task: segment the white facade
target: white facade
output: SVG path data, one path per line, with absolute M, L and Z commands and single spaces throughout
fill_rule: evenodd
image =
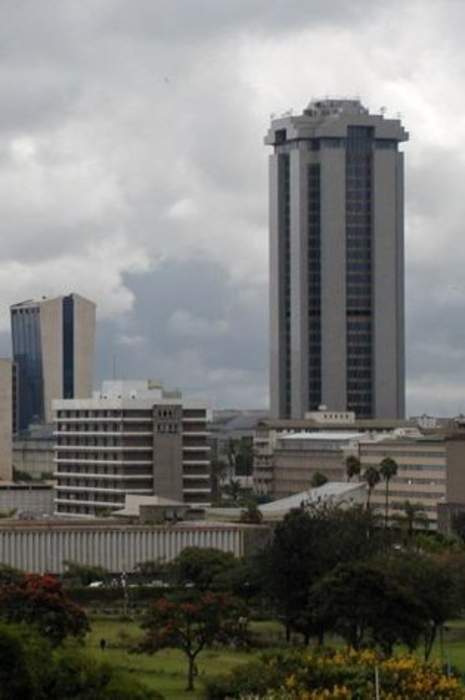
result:
M 92 399 L 59 400 L 54 402 L 56 421 L 56 514 L 70 516 L 94 516 L 123 507 L 126 494 L 155 495 L 182 501 L 195 509 L 204 509 L 211 501 L 211 485 L 210 450 L 208 445 L 207 406 L 183 400 L 178 392 L 167 392 L 158 384 L 149 381 L 139 382 L 105 382 Z

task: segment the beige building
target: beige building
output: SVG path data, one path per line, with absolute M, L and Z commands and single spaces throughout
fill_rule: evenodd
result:
M 103 383 L 102 391 L 94 393 L 93 399 L 54 400 L 56 423 L 56 514 L 87 517 L 123 508 L 127 493 L 143 496 L 155 495 L 187 504 L 192 510 L 202 510 L 211 503 L 211 467 L 207 425 L 207 408 L 197 402 L 191 403 L 183 399 L 180 393 L 165 391 L 160 385 L 150 381 L 125 382 L 111 381 Z
M 273 452 L 273 474 L 272 487 L 268 494 L 275 498 L 283 498 L 309 489 L 312 484 L 312 479 L 317 473 L 323 475 L 329 482 L 342 482 L 346 480 L 345 458 L 350 454 L 358 454 L 358 440 L 364 435 L 360 433 L 340 432 L 326 432 L 322 431 L 313 433 L 288 433 L 277 437 Z
M 438 504 L 452 503 L 465 505 L 465 435 L 460 432 L 437 434 L 397 435 L 377 441 L 360 441 L 359 446 L 362 468 L 372 465 L 378 467 L 386 457 L 394 459 L 398 466 L 397 475 L 390 480 L 388 518 L 400 516 L 404 513 L 403 506 L 407 500 L 419 507 L 426 517 L 431 528 L 436 529 L 438 518 Z M 381 482 L 373 491 L 372 503 L 380 512 L 385 513 L 385 483 Z
M 254 440 L 254 459 L 253 482 L 255 493 L 263 495 L 285 495 L 309 488 L 313 474 L 317 471 L 324 473 L 328 478 L 339 480 L 345 477 L 344 459 L 353 450 L 346 447 L 344 437 L 331 441 L 329 435 L 371 434 L 375 435 L 390 434 L 394 429 L 416 426 L 416 421 L 369 419 L 356 419 L 354 412 L 339 412 L 329 411 L 324 409 L 307 413 L 304 419 L 262 420 L 257 427 Z M 318 441 L 310 442 L 309 436 L 313 436 L 326 432 L 325 450 L 318 449 Z M 287 468 L 291 476 L 287 477 Z
M 12 404 L 13 370 L 12 360 L 2 358 L 0 361 L 0 481 L 10 481 L 12 478 L 12 421 L 13 417 Z
M 95 304 L 77 294 L 71 294 L 50 299 L 30 300 L 13 305 L 10 310 L 12 334 L 13 354 L 17 369 L 18 431 L 27 430 L 31 423 L 52 423 L 52 400 L 60 398 L 86 398 L 92 395 L 95 334 Z

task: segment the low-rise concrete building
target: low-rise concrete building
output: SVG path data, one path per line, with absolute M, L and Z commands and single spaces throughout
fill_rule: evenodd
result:
M 341 482 L 329 482 L 319 487 L 307 490 L 258 506 L 264 523 L 281 521 L 291 510 L 301 508 L 307 509 L 325 506 L 333 506 L 344 509 L 356 506 L 363 506 L 366 502 L 366 484 L 362 482 L 353 483 Z M 219 520 L 227 522 L 236 522 L 242 520 L 244 508 L 222 508 L 212 507 L 206 512 L 207 520 Z
M 439 432 L 428 434 L 394 432 L 391 436 L 376 440 L 360 440 L 359 445 L 359 456 L 363 470 L 368 466 L 379 467 L 383 459 L 392 458 L 398 466 L 397 474 L 391 480 L 389 486 L 389 503 L 388 516 L 391 520 L 403 515 L 405 501 L 415 504 L 425 516 L 431 529 L 438 529 L 438 505 L 450 503 L 465 505 L 465 434 L 459 431 L 452 432 Z M 385 482 L 380 482 L 374 489 L 371 500 L 373 507 L 384 514 L 385 508 Z
M 126 494 L 155 495 L 184 502 L 193 510 L 202 510 L 211 503 L 211 464 L 207 425 L 207 407 L 198 402 L 185 401 L 179 392 L 166 392 L 160 384 L 152 381 L 109 381 L 90 399 L 59 400 L 54 402 L 56 421 L 56 515 L 62 516 L 96 517 L 104 511 L 112 512 L 123 507 Z
M 32 479 L 37 479 L 46 477 L 52 479 L 55 468 L 55 447 L 54 424 L 49 425 L 31 425 L 29 430 L 16 435 L 13 441 L 13 468 L 18 472 L 29 475 Z
M 321 454 L 315 449 L 318 443 L 307 443 L 311 449 L 305 450 L 305 436 L 326 433 L 329 439 L 329 434 L 356 434 L 377 435 L 388 434 L 398 428 L 416 427 L 416 421 L 369 419 L 356 419 L 354 412 L 339 412 L 329 411 L 322 407 L 320 411 L 308 412 L 303 420 L 263 420 L 257 426 L 254 442 L 254 469 L 253 473 L 254 489 L 256 494 L 278 496 L 310 488 L 311 479 L 315 471 L 320 471 L 333 480 L 340 480 L 345 472 L 344 458 L 352 452 L 342 451 L 338 448 L 327 451 L 325 455 Z M 283 437 L 298 436 L 296 446 L 300 444 L 299 451 L 287 448 L 281 441 Z M 286 479 L 286 469 L 289 464 L 290 478 Z M 290 477 L 293 470 L 294 476 Z
M 363 437 L 363 433 L 335 431 L 330 432 L 322 431 L 311 433 L 286 433 L 277 437 L 273 453 L 273 478 L 271 496 L 275 498 L 282 498 L 311 488 L 313 478 L 317 473 L 323 475 L 329 482 L 343 482 L 346 477 L 345 458 L 351 454 L 358 454 L 358 441 Z
M 65 561 L 94 566 L 101 566 L 114 573 L 132 571 L 136 564 L 147 561 L 170 562 L 185 548 L 190 546 L 213 548 L 232 553 L 237 557 L 245 556 L 266 545 L 271 535 L 270 527 L 237 524 L 189 522 L 166 526 L 152 526 L 134 525 L 106 520 L 92 520 L 69 523 L 65 521 L 35 522 L 8 522 L 1 520 L 0 525 L 0 542 L 1 562 L 27 572 L 62 574 L 65 569 Z
M 30 518 L 32 519 L 44 516 L 52 517 L 54 510 L 54 492 L 52 484 L 43 482 L 39 483 L 25 482 L 21 483 L 11 482 L 0 482 L 0 514 L 3 516 L 9 516 L 17 518 Z M 0 563 L 1 561 L 1 549 L 0 551 Z

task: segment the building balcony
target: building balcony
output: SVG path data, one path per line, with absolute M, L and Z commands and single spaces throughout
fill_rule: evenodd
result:
M 211 449 L 211 447 L 207 445 L 194 445 L 192 446 L 184 444 L 183 445 L 182 447 L 183 451 L 200 452 L 209 452 Z
M 210 480 L 211 476 L 211 475 L 207 473 L 201 474 L 194 474 L 184 473 L 183 475 L 183 479 L 186 480 Z
M 77 505 L 105 508 L 114 508 L 120 509 L 124 507 L 124 502 L 113 502 L 93 500 L 84 500 L 76 499 L 62 498 L 56 497 L 54 500 L 55 503 L 67 505 Z
M 190 460 L 183 459 L 183 466 L 197 466 L 202 465 L 200 466 L 206 465 L 210 466 L 210 460 Z
M 188 494 L 212 493 L 211 492 L 211 488 L 193 488 L 183 487 L 183 493 Z
M 74 479 L 119 480 L 148 480 L 154 477 L 152 474 L 129 474 L 125 473 L 109 474 L 78 472 L 67 472 L 56 471 L 52 474 L 56 478 L 65 479 L 67 478 Z
M 153 465 L 153 460 L 129 460 L 125 459 L 115 460 L 98 459 L 66 458 L 62 458 L 54 457 L 53 461 L 56 463 L 85 464 L 119 465 L 123 466 L 138 465 Z
M 73 445 L 69 445 L 55 444 L 55 450 L 90 451 L 94 452 L 103 451 L 111 452 L 118 451 L 152 451 L 152 444 L 138 445 L 135 446 L 122 444 L 116 445 L 85 445 L 77 443 Z
M 69 492 L 95 492 L 110 493 L 125 494 L 129 493 L 140 494 L 153 494 L 153 489 L 149 488 L 127 489 L 119 489 L 103 487 L 79 486 L 66 486 L 60 485 L 55 487 L 55 491 L 58 492 L 64 491 Z
M 67 430 L 54 430 L 53 435 L 57 437 L 75 437 L 73 436 L 83 437 L 147 437 L 151 438 L 153 435 L 153 431 L 132 431 L 124 430 L 112 431 L 100 430 L 94 431 L 80 430 L 75 430 L 71 431 Z

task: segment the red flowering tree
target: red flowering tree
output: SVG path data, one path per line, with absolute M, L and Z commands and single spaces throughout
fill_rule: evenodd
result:
M 191 601 L 173 601 L 166 598 L 162 598 L 153 603 L 147 613 L 142 626 L 146 631 L 146 635 L 138 650 L 148 653 L 153 653 L 163 648 L 179 648 L 188 658 L 187 687 L 189 691 L 194 690 L 195 662 L 198 654 L 206 647 L 216 642 L 227 643 L 243 641 L 245 634 L 246 620 L 237 601 L 227 596 L 207 592 Z
M 57 646 L 68 636 L 81 637 L 88 631 L 89 625 L 85 612 L 70 599 L 63 589 L 61 582 L 53 576 L 45 575 L 27 574 L 19 582 L 6 585 L 0 587 L 0 618 L 13 623 L 23 622 L 35 626 L 42 635 L 48 638 L 53 645 Z

